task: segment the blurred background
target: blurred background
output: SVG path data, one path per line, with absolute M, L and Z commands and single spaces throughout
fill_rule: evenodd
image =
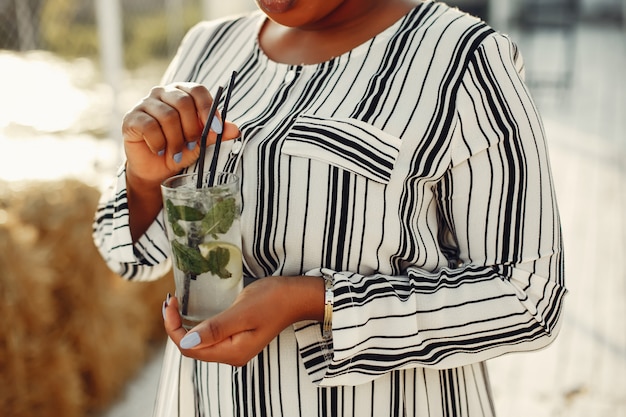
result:
M 157 82 L 186 30 L 198 21 L 255 10 L 254 0 L 0 0 L 0 410 L 11 416 L 66 416 L 141 417 L 151 415 L 164 339 L 159 310 L 164 294 L 171 289 L 171 276 L 150 285 L 123 282 L 108 271 L 91 244 L 91 222 L 99 194 L 115 172 L 121 157 L 120 119 Z M 561 334 L 554 344 L 541 352 L 509 355 L 489 362 L 498 415 L 506 417 L 579 416 L 626 417 L 626 401 L 626 195 L 626 0 L 451 0 L 447 2 L 480 17 L 496 29 L 509 35 L 518 43 L 525 58 L 527 83 L 544 119 L 564 230 L 568 295 Z

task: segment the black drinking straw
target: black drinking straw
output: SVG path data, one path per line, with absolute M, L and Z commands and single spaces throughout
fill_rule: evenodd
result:
M 196 188 L 202 188 L 202 183 L 204 167 L 204 162 L 206 150 L 206 145 L 209 129 L 215 116 L 217 110 L 217 106 L 220 99 L 224 88 L 220 86 L 213 100 L 213 103 L 203 130 L 201 138 L 200 151 Z
M 223 91 L 223 87 L 220 86 L 214 98 L 212 106 L 210 110 L 208 118 L 204 126 L 201 136 L 200 152 L 196 188 L 202 188 L 202 182 L 207 138 L 210 127 L 217 110 L 217 106 Z M 184 290 L 181 302 L 181 309 L 184 316 L 188 314 L 189 299 L 191 280 L 196 280 L 196 275 L 190 272 L 186 272 L 184 279 Z M 188 246 L 191 248 L 198 248 L 198 242 L 188 236 Z
M 223 134 L 224 127 L 223 125 L 222 131 L 217 136 L 212 159 L 209 170 L 209 175 L 208 186 L 212 187 L 214 184 L 215 175 L 217 167 L 217 162 Z M 230 98 L 233 88 L 237 74 L 237 71 L 233 71 L 229 83 L 227 92 L 224 103 L 224 106 L 221 114 L 223 123 L 225 123 Z

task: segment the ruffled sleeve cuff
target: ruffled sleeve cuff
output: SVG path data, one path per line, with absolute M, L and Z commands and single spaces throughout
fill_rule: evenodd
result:
M 103 194 L 99 204 L 94 223 L 94 239 L 95 243 L 110 269 L 124 278 L 135 280 L 154 280 L 166 274 L 172 265 L 169 259 L 170 251 L 163 220 L 163 213 L 161 212 L 147 230 L 134 245 L 130 232 L 125 171 L 124 165 L 119 168 L 115 181 L 108 191 Z

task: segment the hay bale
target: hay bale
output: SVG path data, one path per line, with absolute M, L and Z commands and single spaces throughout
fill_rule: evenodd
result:
M 160 313 L 160 306 L 165 294 L 173 289 L 171 277 L 152 283 L 124 282 L 107 268 L 93 244 L 91 236 L 92 221 L 99 194 L 97 190 L 75 180 L 23 184 L 0 184 L 0 327 L 3 337 L 0 341 L 0 409 L 10 416 L 83 416 L 106 407 L 120 394 L 125 384 L 146 360 L 151 350 L 165 340 Z

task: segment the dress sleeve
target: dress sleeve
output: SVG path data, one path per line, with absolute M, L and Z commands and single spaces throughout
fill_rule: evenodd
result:
M 158 216 L 141 238 L 133 244 L 130 232 L 125 177 L 125 169 L 121 166 L 113 183 L 101 196 L 97 209 L 93 225 L 93 236 L 96 246 L 110 269 L 125 279 L 140 281 L 154 280 L 166 274 L 171 266 L 169 259 L 169 245 L 166 235 L 162 212 Z
M 560 224 L 542 123 L 523 81 L 523 63 L 513 43 L 505 35 L 493 34 L 475 50 L 459 83 L 448 170 L 433 187 L 437 208 L 440 250 L 448 256 L 449 264 L 432 271 L 415 266 L 408 267 L 403 276 L 365 275 L 331 270 L 334 277 L 334 302 L 331 340 L 323 340 L 318 322 L 297 323 L 295 329 L 304 363 L 312 379 L 320 385 L 355 385 L 370 381 L 392 370 L 417 367 L 450 368 L 476 363 L 511 352 L 536 350 L 550 344 L 558 334 L 563 299 L 565 294 Z
M 110 187 L 102 194 L 97 209 L 93 226 L 93 235 L 94 241 L 99 251 L 111 270 L 126 279 L 138 281 L 145 281 L 158 279 L 167 273 L 171 267 L 169 243 L 166 236 L 163 212 L 159 214 L 144 234 L 134 245 L 130 234 L 125 175 L 125 162 L 120 168 Z M 168 66 L 161 80 L 162 85 L 172 82 L 177 77 L 182 58 L 202 31 L 206 23 L 199 23 L 187 32 L 179 47 L 177 53 Z

